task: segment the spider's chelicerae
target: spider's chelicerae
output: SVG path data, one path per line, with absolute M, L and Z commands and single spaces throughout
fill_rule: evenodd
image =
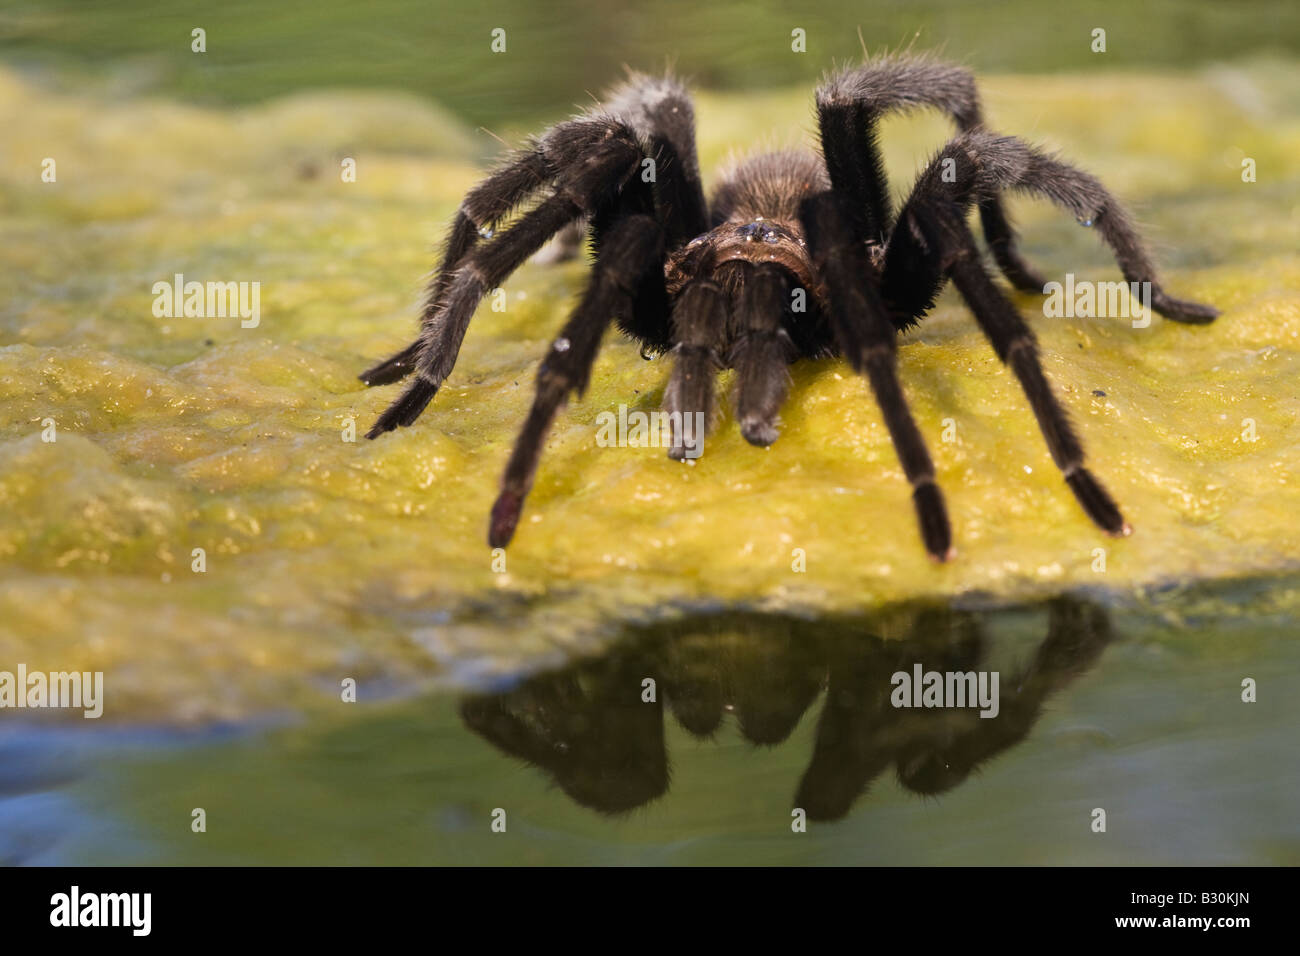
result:
M 588 223 L 595 257 L 584 295 L 539 366 L 534 402 L 508 462 L 490 520 L 489 543 L 503 548 L 515 532 L 552 420 L 571 394 L 584 392 L 602 335 L 612 320 L 650 352 L 673 354 L 663 402 L 674 430 L 669 456 L 694 458 L 699 440 L 681 423 L 711 416 L 716 372 L 736 369 L 736 416 L 745 439 L 763 447 L 775 441 L 791 361 L 839 354 L 868 379 L 909 482 L 925 549 L 939 561 L 953 556 L 950 524 L 929 453 L 905 401 L 896 372 L 896 338 L 929 312 L 941 287 L 951 279 L 995 351 L 1019 379 L 1057 467 L 1089 518 L 1112 536 L 1130 531 L 1116 503 L 1084 464 L 1083 448 L 1043 374 L 1032 330 L 988 273 L 966 219 L 976 206 L 993 259 L 1015 288 L 1042 293 L 1045 282 L 1021 257 L 999 195 L 1017 189 L 1049 199 L 1098 230 L 1129 283 L 1150 283 L 1151 307 L 1166 318 L 1195 324 L 1213 321 L 1215 308 L 1171 297 L 1157 283 L 1155 267 L 1125 210 L 1095 178 L 1017 139 L 984 128 L 973 76 L 962 68 L 922 58 L 889 56 L 833 76 L 816 93 L 821 152 L 787 151 L 753 156 L 725 175 L 706 204 L 695 150 L 692 101 L 676 79 L 635 74 L 600 106 L 554 127 L 521 149 L 466 197 L 450 230 L 443 259 L 428 291 L 419 339 L 360 377 L 372 386 L 414 375 L 402 395 L 379 417 L 368 437 L 414 423 L 452 370 L 471 318 L 480 301 L 552 237 L 576 223 Z M 882 115 L 918 107 L 936 107 L 949 115 L 959 131 L 924 169 L 897 217 L 893 215 L 875 128 Z M 503 232 L 491 230 L 538 193 L 542 197 Z

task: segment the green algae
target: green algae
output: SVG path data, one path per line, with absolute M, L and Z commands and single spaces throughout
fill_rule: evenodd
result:
M 1129 201 L 1157 250 L 1169 289 L 1224 310 L 1212 327 L 1043 317 L 1038 297 L 1016 296 L 1040 336 L 1047 373 L 1079 425 L 1092 461 L 1137 531 L 1127 540 L 1107 540 L 1083 517 L 1054 468 L 1022 395 L 952 293 L 900 349 L 901 375 L 949 500 L 959 557 L 941 568 L 924 558 L 899 463 L 864 384 L 840 361 L 796 365 L 780 441 L 766 451 L 746 445 L 726 413 L 696 464 L 671 463 L 659 448 L 597 448 L 597 414 L 618 408 L 657 409 L 668 367 L 610 336 L 587 393 L 558 419 L 505 570 L 497 574 L 484 536 L 499 473 L 530 399 L 533 369 L 581 287 L 585 265 L 526 266 L 506 284 L 506 311 L 480 310 L 449 383 L 416 426 L 371 442 L 344 438 L 365 431 L 396 390 L 362 388 L 355 373 L 408 341 L 431 246 L 495 144 L 406 95 L 319 93 L 239 110 L 200 109 L 154 98 L 111 102 L 39 88 L 13 72 L 0 72 L 0 343 L 0 662 L 106 671 L 108 720 L 227 720 L 335 699 L 342 678 L 357 678 L 363 698 L 436 681 L 471 681 L 563 660 L 608 641 L 618 623 L 724 606 L 814 614 L 869 609 L 894 602 L 978 595 L 1006 601 L 1083 587 L 1130 597 L 1158 584 L 1269 573 L 1295 567 L 1300 356 L 1300 79 L 1293 68 L 1264 63 L 1188 74 L 989 78 L 984 87 L 992 124 L 1061 150 Z M 700 96 L 701 159 L 709 179 L 735 149 L 810 140 L 810 90 Z M 1027 254 L 1052 277 L 1118 278 L 1096 236 L 1050 208 L 1016 200 Z M 261 321 L 155 317 L 151 287 L 179 272 L 194 280 L 261 282 Z M 886 155 L 897 193 L 948 131 L 938 118 L 916 117 L 886 127 Z M 58 182 L 40 182 L 43 158 L 57 160 Z M 340 180 L 342 159 L 357 160 L 357 182 Z M 1245 157 L 1256 161 L 1258 182 L 1241 182 Z M 194 548 L 204 549 L 206 571 L 192 571 Z M 58 440 L 42 441 L 45 420 L 54 419 Z M 956 441 L 939 440 L 950 418 Z

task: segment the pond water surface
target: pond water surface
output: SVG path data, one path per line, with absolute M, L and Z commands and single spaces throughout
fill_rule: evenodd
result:
M 7 863 L 325 864 L 814 863 L 853 864 L 1295 864 L 1300 861 L 1297 809 L 1300 655 L 1295 646 L 1295 579 L 1271 579 L 1152 595 L 1122 607 L 1083 595 L 1009 608 L 904 605 L 874 616 L 816 621 L 752 613 L 702 616 L 624 633 L 609 653 L 559 670 L 433 697 L 350 704 L 334 714 L 185 734 L 158 730 L 14 728 L 0 736 L 0 859 Z M 977 708 L 899 708 L 892 704 L 893 674 L 923 670 L 999 673 L 998 714 L 981 718 Z M 206 833 L 190 828 L 195 807 L 206 812 Z M 1256 702 L 1242 701 L 1245 680 L 1254 681 Z

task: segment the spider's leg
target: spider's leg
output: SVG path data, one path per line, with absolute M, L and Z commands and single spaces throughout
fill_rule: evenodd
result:
M 632 128 L 648 149 L 638 179 L 651 183 L 654 215 L 665 228 L 665 249 L 674 251 L 709 229 L 708 213 L 700 175 L 695 139 L 693 102 L 683 85 L 670 74 L 656 77 L 632 71 L 627 81 L 609 94 L 603 109 Z M 667 352 L 673 345 L 669 303 L 666 291 L 643 290 L 630 313 L 619 318 L 619 328 L 654 353 Z
M 666 247 L 671 250 L 707 231 L 709 223 L 696 150 L 693 102 L 683 85 L 672 74 L 659 77 L 633 72 L 625 83 L 611 92 L 604 104 L 604 110 L 628 125 L 649 145 L 649 154 L 654 160 L 654 180 L 661 220 L 665 230 Z
M 672 439 L 668 454 L 674 461 L 700 457 L 705 432 L 712 421 L 715 383 L 715 375 L 723 366 L 721 353 L 725 346 L 729 308 L 728 297 L 720 285 L 708 279 L 694 279 L 682 289 L 673 307 L 671 318 L 675 346 L 672 351 L 674 364 L 663 398 L 663 408 L 668 413 L 672 431 Z
M 626 812 L 666 793 L 670 779 L 664 731 L 663 703 L 643 704 L 637 696 L 630 704 L 624 688 L 638 685 L 649 674 L 663 687 L 654 656 L 623 652 L 608 659 L 588 662 L 564 671 L 539 675 L 508 691 L 476 695 L 461 701 L 459 714 L 467 727 L 497 748 L 540 769 L 581 805 L 609 814 Z M 621 772 L 609 773 L 610 761 L 615 761 Z
M 547 154 L 570 156 L 573 162 L 558 172 L 554 194 L 521 217 L 514 225 L 491 241 L 474 247 L 460 262 L 435 313 L 422 328 L 415 377 L 402 395 L 381 415 L 366 437 L 374 438 L 399 426 L 409 426 L 423 412 L 453 367 L 470 321 L 482 297 L 511 274 L 550 237 L 570 222 L 610 202 L 638 167 L 642 149 L 629 129 L 613 120 L 596 118 L 563 124 L 550 131 L 545 141 Z
M 945 724 L 943 734 L 916 738 L 898 757 L 899 783 L 916 793 L 937 794 L 958 785 L 975 769 L 1025 739 L 1043 712 L 1046 701 L 1092 667 L 1113 638 L 1110 621 L 1105 609 L 1089 602 L 1066 597 L 1053 600 L 1049 605 L 1048 633 L 1028 666 L 1019 672 L 1002 675 L 1002 689 L 997 700 L 999 711 L 994 719 L 985 719 L 974 711 L 966 711 L 960 724 Z
M 737 312 L 734 317 L 736 338 L 727 364 L 737 372 L 736 412 L 742 434 L 752 445 L 770 446 L 779 436 L 776 422 L 787 393 L 789 382 L 788 366 L 796 350 L 781 320 L 789 309 L 789 284 L 785 270 L 769 264 L 760 264 L 752 268 L 744 283 Z
M 577 258 L 582 249 L 583 243 L 587 235 L 587 225 L 581 221 L 574 221 L 563 228 L 532 257 L 531 261 L 540 265 L 552 265 L 571 261 Z
M 885 642 L 873 635 L 861 635 L 862 641 L 843 644 L 845 650 L 831 657 L 826 680 L 827 691 L 817 722 L 811 756 L 798 784 L 793 805 L 804 808 L 811 820 L 830 822 L 843 818 L 871 784 L 889 765 L 898 746 L 899 728 L 908 712 L 891 706 L 888 699 L 892 672 L 912 665 L 895 659 L 894 641 Z
M 887 296 L 909 297 L 914 306 L 924 294 L 932 298 L 939 282 L 928 288 L 905 275 L 916 261 L 916 231 L 901 228 L 908 210 L 934 201 L 947 202 L 963 213 L 971 204 L 999 191 L 1020 190 L 1046 198 L 1075 215 L 1079 221 L 1096 227 L 1102 239 L 1109 245 L 1128 283 L 1149 284 L 1151 309 L 1172 320 L 1195 324 L 1209 323 L 1220 313 L 1211 306 L 1175 298 L 1164 291 L 1157 278 L 1157 269 L 1124 207 L 1108 192 L 1096 178 L 1013 137 L 996 136 L 983 130 L 975 130 L 955 138 L 943 148 L 920 176 L 887 251 L 884 286 Z
M 923 543 L 930 555 L 938 560 L 947 560 L 953 555 L 950 525 L 943 496 L 935 480 L 934 467 L 923 438 L 912 417 L 897 376 L 896 330 L 873 279 L 862 247 L 854 242 L 844 201 L 833 190 L 805 200 L 800 216 L 815 266 L 825 282 L 829 298 L 829 318 L 842 352 L 856 372 L 867 376 L 912 491 Z
M 1000 200 L 996 198 L 986 198 L 979 202 L 979 212 L 985 237 L 995 261 L 1012 286 L 1020 291 L 1041 293 L 1047 281 L 1027 263 L 1016 246 L 1016 233 Z
M 583 298 L 538 368 L 535 399 L 515 444 L 502 479 L 501 490 L 491 512 L 489 539 L 490 547 L 506 547 L 513 535 L 522 512 L 524 500 L 531 488 L 544 443 L 555 416 L 572 392 L 584 392 L 602 335 L 615 315 L 629 311 L 647 276 L 662 277 L 663 230 L 651 216 L 636 214 L 617 220 L 603 234 L 599 254 Z
M 854 225 L 863 237 L 881 242 L 891 229 L 887 183 L 876 139 L 876 120 L 888 113 L 931 107 L 946 113 L 962 133 L 983 125 L 982 111 L 973 74 L 959 66 L 919 56 L 890 56 L 876 59 L 832 77 L 818 90 L 817 101 L 823 148 L 827 153 L 828 169 L 840 169 L 840 182 L 831 177 L 836 189 L 851 199 L 850 215 L 862 218 Z M 997 194 L 981 198 L 980 211 L 984 231 L 997 263 L 1016 288 L 1040 293 L 1045 282 L 1023 259 L 1016 248 L 1015 234 Z
M 445 300 L 422 331 L 415 359 L 416 375 L 399 398 L 376 420 L 366 437 L 374 438 L 399 426 L 410 426 L 427 406 L 453 367 L 469 323 L 482 297 L 514 271 L 553 234 L 576 216 L 577 208 L 565 197 L 555 196 L 528 213 L 512 228 L 493 241 L 478 247 L 461 263 L 448 287 Z
M 936 202 L 915 207 L 908 215 L 943 265 L 1001 360 L 1018 378 L 1034 413 L 1052 458 L 1082 507 L 1095 524 L 1111 535 L 1122 536 L 1131 532 L 1112 497 L 1085 466 L 1085 452 L 1065 412 L 1052 391 L 1041 366 L 1036 339 L 1026 321 L 994 283 L 981 262 L 978 249 L 960 211 L 952 205 Z
M 531 144 L 527 148 L 520 150 L 504 165 L 468 193 L 461 205 L 446 238 L 440 263 L 427 288 L 421 318 L 422 328 L 432 324 L 457 267 L 476 244 L 481 232 L 489 230 L 547 182 L 555 174 L 538 144 Z M 418 339 L 406 348 L 364 372 L 359 377 L 366 385 L 375 386 L 396 382 L 414 370 L 422 342 Z

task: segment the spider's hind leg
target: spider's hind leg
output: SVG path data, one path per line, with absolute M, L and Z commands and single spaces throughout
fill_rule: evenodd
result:
M 432 324 L 441 307 L 456 269 L 477 244 L 478 239 L 545 184 L 555 174 L 540 146 L 533 143 L 514 154 L 508 162 L 471 190 L 464 199 L 447 234 L 440 263 L 426 291 L 421 322 L 425 328 Z M 418 339 L 399 352 L 362 373 L 358 378 L 368 386 L 379 386 L 399 381 L 414 371 L 423 340 Z
M 917 308 L 928 307 L 942 280 L 933 261 L 918 266 L 918 258 L 923 259 L 926 242 L 917 232 L 913 210 L 936 204 L 946 205 L 964 216 L 970 206 L 1002 191 L 1019 190 L 1045 198 L 1073 214 L 1082 223 L 1095 227 L 1101 239 L 1108 245 L 1129 285 L 1149 289 L 1151 309 L 1169 319 L 1190 324 L 1208 324 L 1220 313 L 1214 307 L 1168 295 L 1158 280 L 1156 267 L 1124 206 L 1094 177 L 1013 137 L 999 136 L 978 128 L 955 138 L 940 151 L 918 178 L 888 245 L 884 274 L 884 291 L 893 306 L 914 315 Z
M 1016 308 L 997 287 L 980 260 L 980 253 L 961 213 L 955 205 L 933 202 L 913 207 L 909 217 L 923 235 L 926 244 L 940 260 L 1002 362 L 1011 369 L 1019 381 L 1038 422 L 1050 454 L 1085 513 L 1099 528 L 1114 536 L 1125 536 L 1131 532 L 1112 496 L 1085 466 L 1085 451 L 1067 415 L 1053 393 L 1043 371 L 1034 334 Z
M 467 328 L 482 297 L 508 277 L 549 238 L 569 223 L 610 204 L 637 169 L 643 155 L 641 144 L 627 126 L 606 116 L 592 116 L 554 126 L 539 146 L 549 166 L 557 170 L 553 192 L 503 233 L 483 245 L 471 245 L 443 285 L 446 273 L 440 274 L 431 291 L 419 342 L 390 361 L 398 362 L 414 348 L 414 378 L 400 397 L 380 416 L 366 437 L 372 438 L 400 426 L 409 426 L 423 412 L 455 365 Z

